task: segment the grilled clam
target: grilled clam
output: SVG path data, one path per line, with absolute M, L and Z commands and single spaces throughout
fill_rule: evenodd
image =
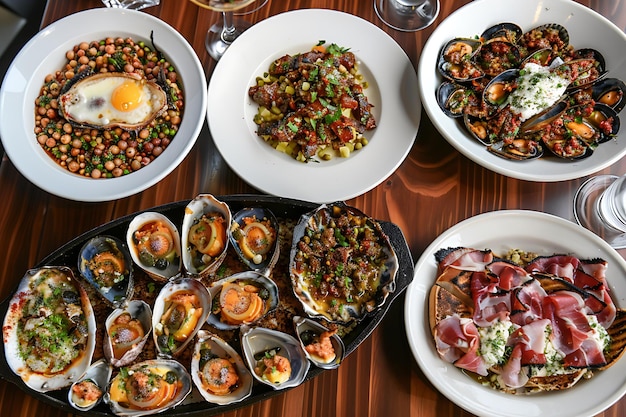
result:
M 279 253 L 279 224 L 272 212 L 268 208 L 256 207 L 242 209 L 233 216 L 231 227 L 230 239 L 232 244 L 240 258 L 250 269 L 258 271 L 266 271 L 272 268 L 278 259 Z
M 211 297 L 207 289 L 199 280 L 188 278 L 183 278 L 168 282 L 161 290 L 154 304 L 152 320 L 153 336 L 158 353 L 163 356 L 175 356 L 183 350 L 191 341 L 206 320 L 210 311 Z
M 221 338 L 205 330 L 199 330 L 191 362 L 191 375 L 194 383 L 205 400 L 213 404 L 224 405 L 239 402 L 250 396 L 252 391 L 253 381 L 252 375 L 237 352 Z
M 361 319 L 383 305 L 389 293 L 395 291 L 395 278 L 398 268 L 398 259 L 388 239 L 377 222 L 356 209 L 340 202 L 322 206 L 302 216 L 294 230 L 292 247 L 290 257 L 290 272 L 293 290 L 308 315 L 344 323 Z M 320 281 L 319 277 L 324 275 L 325 279 Z
M 60 389 L 68 386 L 81 377 L 90 364 L 95 346 L 96 322 L 90 301 L 85 291 L 76 280 L 70 268 L 59 266 L 47 266 L 27 271 L 10 302 L 3 324 L 3 338 L 6 361 L 11 370 L 20 377 L 29 388 L 39 392 L 45 392 Z
M 232 330 L 243 324 L 252 324 L 277 307 L 279 302 L 279 293 L 277 285 L 268 277 L 253 271 L 245 271 L 220 280 L 213 283 L 209 289 L 213 303 L 207 322 L 215 328 L 223 330 Z
M 345 347 L 341 338 L 333 331 L 313 320 L 305 317 L 295 316 L 293 320 L 297 336 L 308 359 L 316 366 L 323 369 L 333 369 L 339 366 L 345 354 Z
M 177 228 L 167 217 L 160 213 L 154 212 L 145 212 L 136 216 L 130 223 L 127 230 L 126 239 L 133 261 L 151 276 L 154 280 L 163 282 L 176 277 L 180 274 L 181 266 L 180 259 L 181 251 L 180 236 Z
M 102 399 L 112 373 L 111 365 L 105 359 L 100 359 L 92 364 L 81 378 L 77 381 L 73 383 L 68 392 L 68 402 L 76 409 L 82 411 L 89 411 L 101 402 Z
M 192 387 L 191 377 L 183 365 L 174 360 L 164 359 L 156 359 L 138 363 L 129 368 L 125 368 L 112 379 L 104 398 L 116 415 L 121 416 L 136 417 L 159 413 L 174 407 L 181 403 L 191 391 Z
M 128 299 L 132 298 L 133 292 L 132 260 L 129 251 L 122 241 L 113 236 L 96 236 L 85 243 L 79 252 L 78 269 L 80 273 L 98 292 L 111 306 L 118 307 Z
M 113 311 L 106 320 L 105 325 L 106 332 L 103 345 L 104 355 L 111 364 L 117 367 L 126 366 L 136 359 L 141 352 L 149 336 L 152 329 L 152 311 L 149 305 L 141 300 L 131 300 L 128 304 Z
M 201 194 L 196 197 L 186 206 L 182 226 L 182 239 L 184 250 L 182 256 L 184 266 L 189 275 L 196 277 L 206 276 L 215 272 L 226 255 L 229 242 L 228 233 L 232 218 L 231 213 L 227 204 L 218 200 L 210 194 Z
M 241 343 L 247 365 L 256 380 L 277 390 L 296 386 L 304 381 L 310 365 L 304 352 L 298 340 L 285 333 L 261 327 L 251 328 L 247 326 L 241 326 Z

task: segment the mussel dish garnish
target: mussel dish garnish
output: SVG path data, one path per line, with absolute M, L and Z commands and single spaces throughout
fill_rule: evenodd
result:
M 511 160 L 528 160 L 548 155 L 570 160 L 589 157 L 598 145 L 616 136 L 620 126 L 618 114 L 624 106 L 624 83 L 620 80 L 604 78 L 608 70 L 603 56 L 599 51 L 589 48 L 576 49 L 570 44 L 567 29 L 557 24 L 545 24 L 521 34 L 512 23 L 501 23 L 485 30 L 484 36 L 469 40 L 453 39 L 442 46 L 437 67 L 444 79 L 436 92 L 436 100 L 446 116 L 458 118 L 470 136 L 486 146 L 489 151 Z M 579 109 L 574 121 L 564 121 L 562 117 L 554 117 L 561 109 L 561 103 Z M 593 123 L 593 113 L 603 116 L 601 122 Z M 597 102 L 606 104 L 611 110 L 598 109 Z M 463 76 L 456 73 L 464 69 Z

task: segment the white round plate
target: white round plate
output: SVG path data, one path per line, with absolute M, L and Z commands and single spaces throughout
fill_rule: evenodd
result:
M 219 151 L 231 168 L 249 184 L 266 193 L 278 196 L 323 203 L 350 199 L 373 188 L 389 176 L 403 161 L 413 144 L 419 127 L 421 107 L 415 70 L 406 54 L 394 40 L 382 30 L 365 20 L 343 12 L 318 9 L 304 9 L 279 14 L 258 23 L 243 33 L 228 49 L 216 66 L 209 84 L 208 95 L 207 120 L 213 138 Z M 309 50 L 321 40 L 351 49 L 360 63 L 359 68 L 369 86 L 364 92 L 374 107 L 372 111 L 377 121 L 377 128 L 366 133 L 369 144 L 349 157 L 316 163 L 302 163 L 274 149 L 257 136 L 253 119 L 259 106 L 248 97 L 248 88 L 256 84 L 256 78 L 268 70 L 270 63 L 286 54 L 294 55 Z
M 177 167 L 194 145 L 205 119 L 206 97 L 206 77 L 197 55 L 185 39 L 173 28 L 161 20 L 144 12 L 115 8 L 98 8 L 75 13 L 57 21 L 44 28 L 23 47 L 10 66 L 4 79 L 0 93 L 0 136 L 9 159 L 24 176 L 35 185 L 52 194 L 76 201 L 107 201 L 126 197 L 141 191 L 155 184 Z M 118 178 L 102 179 L 93 179 L 73 174 L 57 165 L 38 144 L 34 132 L 35 100 L 47 74 L 53 73 L 63 65 L 66 51 L 82 41 L 88 42 L 109 37 L 132 37 L 135 41 L 144 40 L 149 46 L 152 31 L 156 46 L 176 68 L 182 84 L 185 97 L 185 107 L 179 131 L 165 151 L 150 164 L 135 172 Z
M 405 324 L 408 340 L 415 359 L 426 376 L 437 389 L 455 404 L 476 415 L 492 417 L 533 417 L 554 416 L 567 417 L 596 415 L 618 401 L 626 391 L 626 359 L 623 358 L 607 370 L 596 372 L 591 380 L 584 380 L 568 390 L 532 395 L 514 395 L 502 393 L 483 386 L 451 364 L 444 361 L 437 354 L 429 326 L 428 310 L 429 292 L 436 279 L 437 264 L 434 255 L 440 248 L 457 247 L 489 248 L 498 254 L 504 254 L 511 249 L 519 249 L 546 255 L 558 253 L 569 253 L 584 259 L 601 258 L 608 262 L 607 278 L 613 299 L 618 308 L 626 307 L 626 263 L 620 255 L 598 236 L 576 224 L 555 216 L 539 212 L 518 210 L 504 210 L 477 215 L 453 226 L 432 242 L 417 262 L 413 281 L 408 287 L 405 302 Z
M 600 145 L 589 158 L 577 161 L 567 161 L 554 158 L 543 158 L 527 161 L 511 161 L 492 154 L 481 144 L 470 136 L 460 122 L 445 115 L 436 101 L 435 92 L 443 80 L 435 68 L 440 49 L 447 41 L 457 37 L 475 37 L 494 24 L 504 22 L 512 22 L 520 25 L 525 32 L 544 23 L 560 23 L 569 31 L 571 45 L 578 49 L 587 47 L 597 49 L 604 55 L 609 72 L 608 76 L 626 81 L 626 35 L 607 19 L 589 8 L 570 0 L 480 0 L 471 2 L 457 10 L 439 24 L 427 41 L 421 55 L 418 74 L 418 81 L 425 110 L 439 132 L 460 152 L 475 162 L 495 172 L 518 179 L 541 182 L 552 182 L 579 178 L 606 168 L 626 155 L 626 133 L 623 127 L 615 140 Z

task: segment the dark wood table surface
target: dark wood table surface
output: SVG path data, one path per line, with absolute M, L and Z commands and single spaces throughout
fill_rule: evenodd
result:
M 415 261 L 434 238 L 456 223 L 480 213 L 502 209 L 526 209 L 542 211 L 573 220 L 571 198 L 584 179 L 551 183 L 527 182 L 495 174 L 461 155 L 440 135 L 424 112 L 416 141 L 407 158 L 389 178 L 372 190 L 347 202 L 376 218 L 393 222 L 402 228 Z M 111 202 L 89 203 L 70 201 L 42 191 L 25 179 L 5 156 L 0 166 L 0 297 L 4 299 L 10 295 L 24 272 L 60 246 L 82 233 L 124 215 L 166 203 L 190 199 L 203 191 L 218 195 L 258 193 L 232 171 L 218 153 L 205 123 L 195 146 L 180 166 L 159 183 L 136 195 Z M 253 405 L 223 415 L 228 417 L 261 416 L 401 416 L 424 417 L 465 416 L 471 415 L 453 404 L 431 385 L 419 368 L 410 351 L 404 329 L 403 296 L 393 304 L 382 323 L 337 370 L 328 371 L 296 388 Z M 433 26 L 418 32 L 400 32 L 385 27 L 375 14 L 371 0 L 271 0 L 265 7 L 247 17 L 254 22 L 287 10 L 306 8 L 330 8 L 358 15 L 381 27 L 401 45 L 416 68 L 424 44 L 438 23 L 468 0 L 442 0 L 440 15 Z M 215 63 L 204 49 L 205 30 L 220 19 L 220 14 L 202 9 L 185 0 L 160 0 L 162 5 L 144 10 L 167 22 L 179 31 L 194 48 L 204 66 L 209 82 Z M 0 416 L 60 416 L 66 413 L 34 398 L 4 380 L 0 380 Z M 48 0 L 41 28 L 73 12 L 103 6 L 99 0 Z M 599 12 L 622 28 L 626 27 L 626 0 L 583 0 L 579 2 Z M 626 416 L 626 397 L 598 416 Z M 601 172 L 620 175 L 626 171 L 626 161 L 622 160 Z

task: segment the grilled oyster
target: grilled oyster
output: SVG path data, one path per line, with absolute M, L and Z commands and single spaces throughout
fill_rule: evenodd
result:
M 241 401 L 249 396 L 252 392 L 253 380 L 252 375 L 237 352 L 221 338 L 205 330 L 199 330 L 191 363 L 191 373 L 192 379 L 204 399 L 209 402 L 220 405 L 225 405 Z
M 220 280 L 213 283 L 209 289 L 213 303 L 207 322 L 215 328 L 223 330 L 230 330 L 238 328 L 241 324 L 252 324 L 277 307 L 279 302 L 279 293 L 277 285 L 269 278 L 254 271 L 245 271 Z
M 182 227 L 182 240 L 184 248 L 183 255 L 183 264 L 187 272 L 194 277 L 199 277 L 209 275 L 216 271 L 226 255 L 229 242 L 228 234 L 232 216 L 227 204 L 218 200 L 210 194 L 201 194 L 194 198 L 186 207 Z
M 152 329 L 152 311 L 149 305 L 141 300 L 132 300 L 122 308 L 115 309 L 108 317 L 105 323 L 106 334 L 104 339 L 103 348 L 105 356 L 110 363 L 116 367 L 125 366 L 134 361 L 141 352 L 149 336 Z
M 126 237 L 127 242 L 133 261 L 157 281 L 163 282 L 176 277 L 180 274 L 181 268 L 180 258 L 181 252 L 180 236 L 177 228 L 166 216 L 156 212 L 145 212 L 136 216 L 129 224 Z
M 95 346 L 96 323 L 90 301 L 85 291 L 75 279 L 70 268 L 59 266 L 48 266 L 29 270 L 22 279 L 18 288 L 11 300 L 3 325 L 3 338 L 6 361 L 12 371 L 20 377 L 28 387 L 36 391 L 43 392 L 60 389 L 68 386 L 81 377 L 90 364 Z
M 190 343 L 209 315 L 211 303 L 211 297 L 204 284 L 195 279 L 184 278 L 168 282 L 161 290 L 154 304 L 152 323 L 154 340 L 159 354 L 167 356 L 175 356 L 179 353 Z
M 243 325 L 240 330 L 241 334 L 241 343 L 248 368 L 253 370 L 252 374 L 256 380 L 277 390 L 296 386 L 303 382 L 310 366 L 306 356 L 300 345 L 299 341 L 285 333 L 261 327 L 251 328 Z
M 104 398 L 116 415 L 121 416 L 136 417 L 163 412 L 181 403 L 191 391 L 192 387 L 191 377 L 183 365 L 174 360 L 164 359 L 156 359 L 138 363 L 129 368 L 125 368 L 114 377 L 109 386 Z
M 68 392 L 68 402 L 76 409 L 82 411 L 88 411 L 98 405 L 102 400 L 112 372 L 111 366 L 105 359 L 100 359 L 92 364 L 81 378 L 77 381 L 73 383 Z

